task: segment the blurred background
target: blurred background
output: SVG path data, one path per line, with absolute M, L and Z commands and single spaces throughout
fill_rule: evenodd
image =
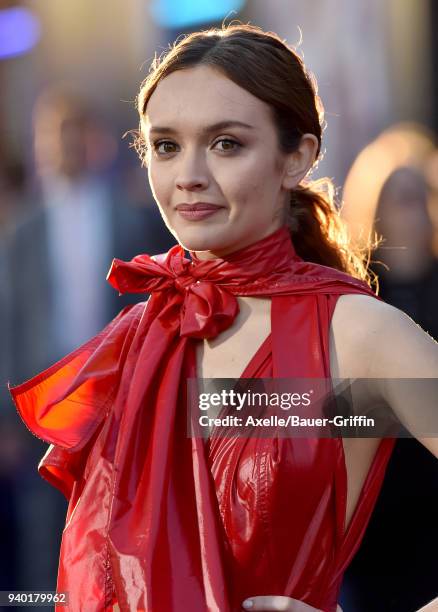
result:
M 48 447 L 25 429 L 9 399 L 6 383 L 17 384 L 40 371 L 99 331 L 125 304 L 106 283 L 105 276 L 113 257 L 129 259 L 139 252 L 159 253 L 175 243 L 160 219 L 147 184 L 147 177 L 123 133 L 138 126 L 134 100 L 156 51 L 159 55 L 180 34 L 237 19 L 274 31 L 299 50 L 308 68 L 315 74 L 326 113 L 324 157 L 313 177 L 333 177 L 351 233 L 360 243 L 376 228 L 385 238 L 374 258 L 373 269 L 379 276 L 381 296 L 404 311 L 438 340 L 438 158 L 436 150 L 438 86 L 438 4 L 432 0 L 216 0 L 92 0 L 35 1 L 0 0 L 0 557 L 0 590 L 55 590 L 58 552 L 66 508 L 65 498 L 37 475 L 37 464 Z M 436 460 L 414 440 L 398 440 L 378 503 L 361 548 L 345 577 L 341 601 L 345 612 L 412 612 L 438 594 L 438 469 Z

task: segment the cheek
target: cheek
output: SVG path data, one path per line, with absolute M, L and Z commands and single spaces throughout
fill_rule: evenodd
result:
M 232 171 L 228 168 L 224 171 L 221 177 L 218 176 L 218 181 L 222 188 L 224 194 L 230 202 L 243 205 L 248 202 L 253 203 L 255 198 L 258 200 L 273 197 L 273 190 L 277 180 L 275 170 L 270 160 L 257 158 L 253 159 L 248 158 L 234 165 Z
M 169 192 L 169 185 L 168 175 L 158 168 L 153 164 L 148 167 L 148 178 L 150 187 L 155 199 L 156 199 L 158 205 L 162 207 L 166 205 Z

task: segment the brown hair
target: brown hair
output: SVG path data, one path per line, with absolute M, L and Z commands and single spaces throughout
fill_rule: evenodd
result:
M 298 146 L 302 135 L 306 133 L 315 134 L 319 143 L 314 167 L 317 163 L 321 148 L 322 132 L 324 128 L 324 109 L 317 92 L 317 85 L 313 75 L 308 71 L 299 55 L 274 33 L 265 31 L 254 25 L 234 24 L 192 33 L 179 40 L 160 58 L 155 57 L 149 74 L 142 84 L 138 99 L 138 110 L 141 118 L 145 113 L 147 104 L 159 81 L 175 71 L 206 64 L 219 70 L 231 80 L 270 106 L 278 133 L 280 151 L 291 154 Z M 332 182 L 328 177 L 314 181 L 305 178 L 291 193 L 288 223 L 296 251 L 305 260 L 335 268 L 365 281 L 371 286 L 377 279 L 372 279 L 368 270 L 370 249 L 378 245 L 352 246 L 345 224 L 341 218 L 335 202 L 335 190 Z M 134 144 L 141 158 L 145 160 L 146 147 L 141 131 L 141 120 L 140 127 Z

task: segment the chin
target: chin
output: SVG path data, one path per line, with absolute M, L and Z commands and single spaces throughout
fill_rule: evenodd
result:
M 203 227 L 198 221 L 196 228 L 173 228 L 172 232 L 182 247 L 188 251 L 221 251 L 230 247 L 230 232 L 224 228 L 221 229 L 212 227 L 208 228 L 204 225 Z

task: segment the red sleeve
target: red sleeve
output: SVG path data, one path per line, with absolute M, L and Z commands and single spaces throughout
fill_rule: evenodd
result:
M 41 439 L 63 449 L 67 449 L 71 452 L 82 449 L 91 438 L 106 415 L 117 391 L 124 360 L 145 306 L 144 302 L 125 307 L 100 333 L 68 355 L 28 381 L 9 389 L 21 418 L 32 433 Z M 61 463 L 67 456 L 58 451 L 51 456 Z

